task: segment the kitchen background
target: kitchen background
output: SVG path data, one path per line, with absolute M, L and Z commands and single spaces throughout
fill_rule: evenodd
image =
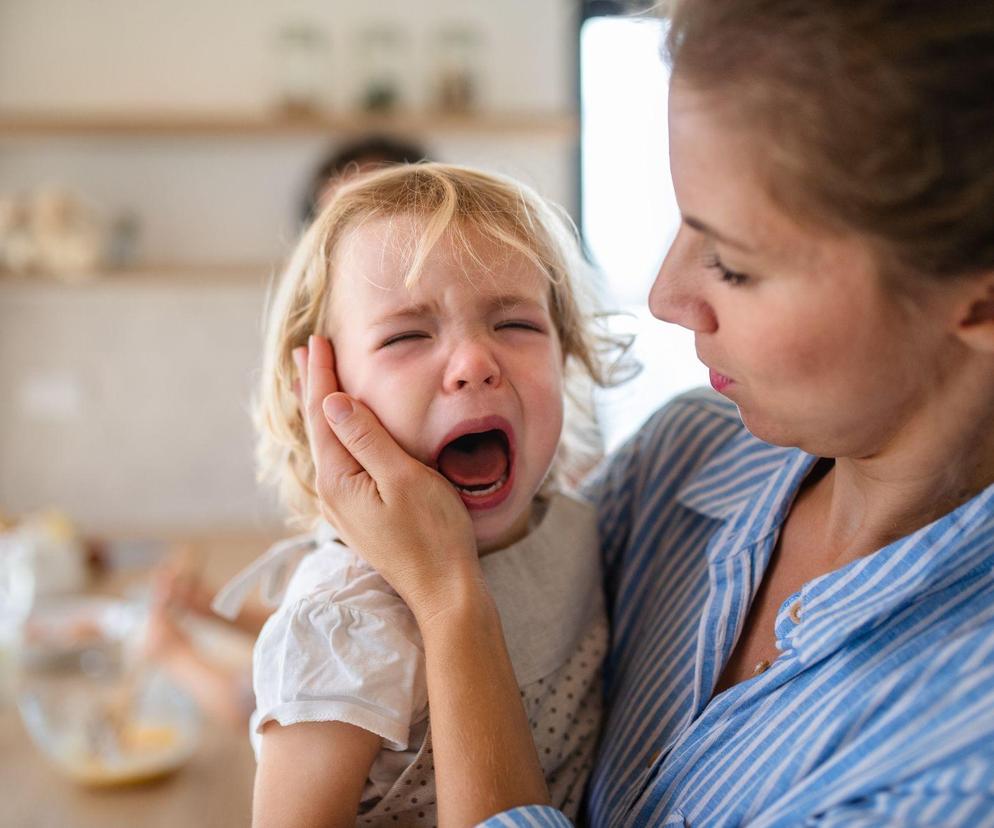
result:
M 0 0 L 0 799 L 16 804 L 5 825 L 244 825 L 248 819 L 253 764 L 241 711 L 214 710 L 210 699 L 241 702 L 255 625 L 226 629 L 190 596 L 189 612 L 149 616 L 151 584 L 174 564 L 203 591 L 223 581 L 285 531 L 273 495 L 255 484 L 250 399 L 257 378 L 263 309 L 268 286 L 300 230 L 302 201 L 322 160 L 357 138 L 384 135 L 421 144 L 433 159 L 481 166 L 520 178 L 573 213 L 599 274 L 596 287 L 617 328 L 636 333 L 635 355 L 647 363 L 640 377 L 596 400 L 607 449 L 616 445 L 669 396 L 708 380 L 687 333 L 649 318 L 645 295 L 678 221 L 667 170 L 666 71 L 659 59 L 660 21 L 631 14 L 648 3 L 595 0 L 288 0 Z M 150 616 L 177 626 L 209 678 L 180 681 L 201 707 L 201 719 L 182 712 L 184 693 L 168 682 L 159 701 L 153 699 L 158 673 L 147 665 Z M 117 748 L 140 698 L 169 726 L 148 727 L 124 755 Z M 118 783 L 170 772 L 185 768 L 163 785 L 121 789 Z M 71 663 L 76 694 L 45 690 Z M 118 653 L 102 679 L 91 674 L 92 655 Z M 125 686 L 129 717 L 100 688 Z M 235 685 L 203 698 L 196 692 L 219 677 Z
M 85 529 L 106 533 L 271 528 L 280 521 L 271 496 L 254 484 L 248 403 L 257 364 L 261 312 L 266 286 L 299 229 L 300 201 L 316 165 L 335 146 L 370 131 L 415 139 L 436 159 L 483 166 L 519 177 L 580 216 L 580 169 L 589 170 L 585 213 L 631 216 L 612 236 L 617 248 L 644 251 L 632 269 L 616 261 L 609 304 L 639 309 L 668 229 L 652 225 L 651 192 L 597 191 L 664 175 L 665 135 L 640 152 L 653 133 L 624 135 L 616 111 L 585 125 L 590 149 L 581 166 L 578 110 L 582 4 L 565 0 L 297 2 L 1 0 L 0 5 L 0 230 L 7 274 L 0 279 L 0 512 L 12 515 L 55 506 Z M 586 75 L 608 90 L 597 99 L 615 107 L 641 94 L 647 70 L 631 65 L 631 49 L 611 47 L 608 37 Z M 700 381 L 687 359 L 676 370 L 615 402 L 608 443 L 615 443 L 676 387 Z M 29 227 L 56 240 L 50 263 L 23 238 Z M 659 31 L 641 35 L 649 71 L 663 77 L 655 49 Z M 665 115 L 665 87 L 653 127 L 658 130 Z M 661 159 L 639 171 L 647 151 Z

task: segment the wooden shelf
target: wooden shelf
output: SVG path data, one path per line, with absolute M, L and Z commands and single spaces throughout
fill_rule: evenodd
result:
M 269 265 L 262 263 L 163 263 L 159 264 L 140 264 L 133 267 L 118 269 L 99 268 L 91 273 L 61 278 L 45 273 L 17 274 L 0 270 L 0 287 L 15 289 L 47 288 L 86 289 L 94 287 L 155 285 L 159 284 L 192 286 L 201 285 L 209 286 L 226 285 L 265 286 L 270 278 L 278 269 L 278 265 Z
M 323 114 L 303 116 L 283 116 L 267 113 L 196 113 L 172 112 L 108 112 L 80 113 L 0 112 L 0 140 L 28 138 L 125 137 L 200 138 L 283 137 L 382 133 L 408 135 L 429 134 L 462 134 L 474 136 L 514 135 L 567 139 L 578 135 L 578 118 L 572 113 L 484 113 L 473 115 L 456 115 L 426 112 L 403 112 L 387 115 L 373 115 L 361 113 Z

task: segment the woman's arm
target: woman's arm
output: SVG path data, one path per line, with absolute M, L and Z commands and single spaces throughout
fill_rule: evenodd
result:
M 284 726 L 269 721 L 264 727 L 253 797 L 253 828 L 347 828 L 354 826 L 364 784 L 381 744 L 380 736 L 343 722 L 307 722 Z
M 523 805 L 549 803 L 549 796 L 505 644 L 497 609 L 487 592 L 453 584 L 455 594 L 448 607 L 420 624 L 425 647 L 438 806 L 439 826 L 472 826 L 499 812 Z
M 316 487 L 327 517 L 349 546 L 359 551 L 399 593 L 417 618 L 425 646 L 440 825 L 472 825 L 495 813 L 525 804 L 545 804 L 549 797 L 507 651 L 497 611 L 482 576 L 470 520 L 464 505 L 444 478 L 403 452 L 364 405 L 336 392 L 332 352 L 327 340 L 313 336 L 308 350 L 294 353 L 302 383 L 301 395 L 317 473 Z

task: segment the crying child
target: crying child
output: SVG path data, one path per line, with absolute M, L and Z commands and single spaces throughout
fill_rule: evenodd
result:
M 506 178 L 450 165 L 417 163 L 363 176 L 342 187 L 305 232 L 272 300 L 257 415 L 262 471 L 279 485 L 284 502 L 308 533 L 278 545 L 221 592 L 217 610 L 230 614 L 256 585 L 278 608 L 263 628 L 254 652 L 255 711 L 250 727 L 258 761 L 255 807 L 257 824 L 437 825 L 436 796 L 423 648 L 414 617 L 394 591 L 362 558 L 362 549 L 346 548 L 319 512 L 312 456 L 294 392 L 294 354 L 315 334 L 331 340 L 339 388 L 366 404 L 409 455 L 440 472 L 458 492 L 471 518 L 485 576 L 499 611 L 509 652 L 554 806 L 575 818 L 593 757 L 601 715 L 601 668 L 607 634 L 598 567 L 598 541 L 594 511 L 561 483 L 577 477 L 563 436 L 567 377 L 605 383 L 592 319 L 577 298 L 575 282 L 582 262 L 573 230 L 561 213 L 526 187 Z

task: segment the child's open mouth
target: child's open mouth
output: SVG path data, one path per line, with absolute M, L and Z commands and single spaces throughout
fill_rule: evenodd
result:
M 509 482 L 512 476 L 512 458 L 511 441 L 507 431 L 502 427 L 498 427 L 467 431 L 444 444 L 437 457 L 436 464 L 438 470 L 457 490 L 468 508 L 475 509 L 492 508 L 502 502 L 510 492 Z M 485 426 L 491 423 L 480 423 Z

